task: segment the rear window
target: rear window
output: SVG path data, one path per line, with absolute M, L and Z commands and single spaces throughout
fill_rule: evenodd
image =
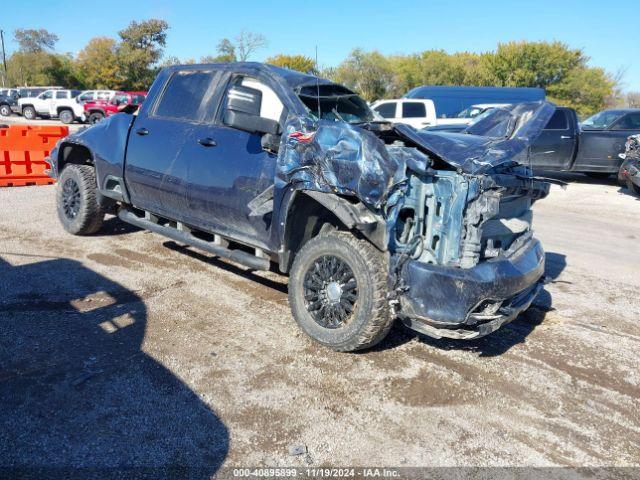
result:
M 402 107 L 402 118 L 422 118 L 426 117 L 426 111 L 424 103 L 416 102 L 403 102 Z
M 568 122 L 566 112 L 562 110 L 556 110 L 551 118 L 545 128 L 547 130 L 564 130 L 568 129 Z
M 376 106 L 374 110 L 384 118 L 394 118 L 396 114 L 396 102 L 388 102 L 380 105 Z
M 190 70 L 176 72 L 170 79 L 156 108 L 154 114 L 159 116 L 191 121 L 202 121 L 205 117 L 206 113 L 205 108 L 211 96 L 214 85 L 212 81 L 214 76 L 214 72 L 208 71 L 196 71 Z

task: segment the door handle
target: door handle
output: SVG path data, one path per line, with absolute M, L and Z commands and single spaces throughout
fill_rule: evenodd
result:
M 149 134 L 149 130 L 146 128 L 143 127 L 136 130 L 136 134 L 141 135 L 139 136 L 144 136 Z
M 217 142 L 211 138 L 210 137 L 206 137 L 206 138 L 199 139 L 198 142 L 201 145 L 205 147 L 213 147 L 217 146 Z
M 561 135 L 560 138 L 563 139 L 569 139 L 573 137 L 569 136 Z

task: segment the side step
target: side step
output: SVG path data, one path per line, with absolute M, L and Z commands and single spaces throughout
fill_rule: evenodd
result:
M 230 260 L 248 267 L 254 270 L 269 270 L 270 266 L 270 262 L 268 258 L 261 258 L 241 250 L 228 249 L 224 246 L 203 240 L 194 236 L 187 231 L 179 230 L 169 226 L 161 225 L 149 219 L 140 217 L 131 211 L 123 208 L 118 213 L 118 217 L 123 221 L 144 229 L 155 232 L 179 242 L 181 242 L 206 251 L 215 255 L 226 258 Z

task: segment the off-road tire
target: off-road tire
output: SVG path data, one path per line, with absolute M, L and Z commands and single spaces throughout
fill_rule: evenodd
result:
M 59 120 L 63 123 L 65 124 L 69 124 L 73 123 L 74 119 L 74 115 L 72 110 L 66 109 L 65 110 L 61 110 L 58 115 Z
M 302 330 L 319 343 L 337 351 L 347 352 L 368 348 L 380 342 L 387 334 L 392 326 L 393 320 L 387 300 L 388 261 L 385 255 L 363 239 L 359 239 L 349 232 L 339 231 L 330 231 L 322 233 L 305 243 L 296 256 L 290 273 L 289 286 L 289 301 L 293 316 Z M 321 257 L 336 257 L 350 268 L 357 283 L 357 298 L 351 315 L 344 325 L 337 328 L 326 328 L 318 323 L 307 308 L 308 303 L 305 297 L 305 280 L 307 273 Z
M 37 113 L 34 107 L 31 106 L 27 106 L 23 108 L 22 113 L 23 117 L 28 120 L 35 120 L 37 117 Z
M 88 120 L 90 124 L 94 124 L 98 123 L 104 119 L 105 115 L 100 112 L 93 112 L 95 113 L 91 113 Z
M 75 235 L 89 235 L 98 231 L 103 223 L 105 212 L 98 202 L 98 193 L 94 167 L 87 165 L 69 164 L 64 168 L 58 180 L 56 196 L 58 217 L 64 229 L 68 232 Z M 73 208 L 70 208 L 71 197 L 77 201 L 72 204 Z
M 9 105 L 5 104 L 1 105 L 0 106 L 0 115 L 4 116 L 6 117 L 11 115 L 12 111 Z

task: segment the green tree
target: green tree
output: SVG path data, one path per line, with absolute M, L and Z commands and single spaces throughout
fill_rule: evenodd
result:
M 575 109 L 580 116 L 587 116 L 605 108 L 607 99 L 611 94 L 615 86 L 615 82 L 611 78 L 602 68 L 594 68 L 580 67 L 574 69 L 569 72 L 559 81 L 548 86 L 547 93 L 549 100 L 561 105 L 567 106 Z
M 119 88 L 124 81 L 123 74 L 120 70 L 119 66 L 116 41 L 114 39 L 106 37 L 97 37 L 91 39 L 88 43 L 78 54 L 76 61 L 77 69 L 79 74 L 87 88 L 106 89 L 112 89 Z
M 302 55 L 291 55 L 279 54 L 274 56 L 270 57 L 265 60 L 265 63 L 298 71 L 305 73 L 315 74 L 317 72 L 315 62 L 312 58 Z
M 390 93 L 394 76 L 390 63 L 387 58 L 377 51 L 370 52 L 366 52 L 360 49 L 355 49 L 350 53 L 349 57 L 338 66 L 333 75 L 333 79 L 349 87 L 360 94 L 364 98 L 369 101 L 373 101 L 386 96 Z
M 18 45 L 19 51 L 26 52 L 35 53 L 54 49 L 55 45 L 59 39 L 57 35 L 48 31 L 45 29 L 16 29 L 14 32 L 14 38 Z
M 117 57 L 123 73 L 123 87 L 133 89 L 148 89 L 158 71 L 158 63 L 161 59 L 163 50 L 166 44 L 166 33 L 169 27 L 165 20 L 151 19 L 139 23 L 134 21 L 127 27 L 119 32 L 121 41 L 117 49 Z

